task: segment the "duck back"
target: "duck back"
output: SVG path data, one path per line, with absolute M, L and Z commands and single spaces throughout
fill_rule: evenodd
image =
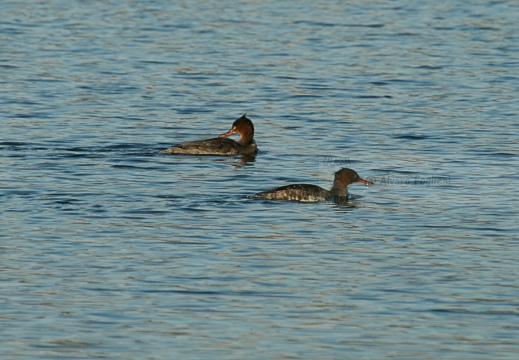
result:
M 187 142 L 179 145 L 173 146 L 165 150 L 160 151 L 160 153 L 169 154 L 200 155 L 232 155 L 241 154 L 244 147 L 232 139 L 226 138 L 213 138 L 211 139 Z
M 251 198 L 259 198 L 271 200 L 300 201 L 307 202 L 323 201 L 330 199 L 330 192 L 318 186 L 309 184 L 294 184 L 280 187 L 252 195 Z

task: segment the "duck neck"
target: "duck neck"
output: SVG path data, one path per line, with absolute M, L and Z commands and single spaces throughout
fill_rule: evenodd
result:
M 247 146 L 251 144 L 253 141 L 253 136 L 254 136 L 253 132 L 248 132 L 246 133 L 242 133 L 238 142 L 239 144 L 243 146 Z
M 347 187 L 339 180 L 335 180 L 333 184 L 332 188 L 330 191 L 331 196 L 344 197 L 346 197 L 348 194 Z

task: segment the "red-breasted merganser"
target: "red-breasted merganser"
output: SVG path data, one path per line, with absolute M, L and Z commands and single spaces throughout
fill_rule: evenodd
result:
M 252 155 L 256 154 L 258 150 L 254 137 L 254 126 L 251 120 L 244 115 L 234 121 L 231 129 L 217 138 L 213 138 L 205 140 L 187 142 L 179 145 L 173 146 L 165 150 L 161 150 L 160 153 L 169 154 L 200 155 L 235 155 L 239 154 L 246 155 Z M 226 137 L 236 133 L 240 134 L 240 139 L 236 141 Z
M 348 168 L 343 168 L 335 173 L 333 185 L 330 191 L 327 190 L 315 185 L 305 184 L 296 184 L 279 187 L 274 189 L 258 193 L 254 195 L 250 196 L 250 198 L 258 198 L 272 200 L 299 201 L 308 202 L 312 202 L 332 200 L 336 203 L 343 203 L 347 202 L 348 196 L 347 186 L 352 183 L 359 182 L 367 185 L 374 183 L 360 178 L 356 171 Z

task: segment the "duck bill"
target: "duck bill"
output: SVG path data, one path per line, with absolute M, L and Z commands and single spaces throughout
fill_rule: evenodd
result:
M 225 133 L 218 136 L 218 138 L 221 138 L 226 137 L 232 135 L 236 133 L 235 129 L 234 128 Z
M 359 178 L 359 180 L 358 181 L 363 184 L 368 185 L 374 184 L 373 182 L 369 181 Z

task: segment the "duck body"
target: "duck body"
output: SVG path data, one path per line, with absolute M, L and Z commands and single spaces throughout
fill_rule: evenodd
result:
M 251 144 L 244 146 L 232 139 L 228 138 L 212 138 L 210 139 L 187 142 L 182 144 L 173 146 L 167 149 L 159 151 L 160 153 L 167 154 L 196 155 L 217 155 L 226 156 L 242 154 L 245 155 L 253 155 L 257 153 L 257 146 L 255 141 L 253 140 Z
M 360 182 L 367 185 L 373 183 L 363 179 L 353 170 L 348 168 L 343 168 L 335 173 L 333 185 L 330 191 L 316 185 L 306 184 L 296 184 L 279 187 L 250 196 L 250 198 L 257 198 L 269 200 L 299 201 L 304 202 L 331 201 L 340 204 L 348 202 L 348 195 L 347 186 L 352 183 L 356 182 Z
M 251 120 L 244 115 L 233 122 L 232 128 L 226 133 L 220 135 L 220 137 L 203 140 L 187 142 L 182 144 L 173 146 L 167 149 L 159 151 L 160 153 L 167 154 L 198 155 L 221 155 L 225 156 L 242 154 L 243 155 L 255 155 L 258 150 L 256 142 L 254 139 L 254 126 Z M 237 141 L 226 137 L 238 133 L 241 138 Z
M 325 201 L 331 199 L 330 191 L 326 190 L 319 186 L 310 184 L 293 184 L 272 189 L 267 191 L 261 192 L 251 196 L 251 198 L 260 198 L 270 200 L 299 201 L 310 202 Z

